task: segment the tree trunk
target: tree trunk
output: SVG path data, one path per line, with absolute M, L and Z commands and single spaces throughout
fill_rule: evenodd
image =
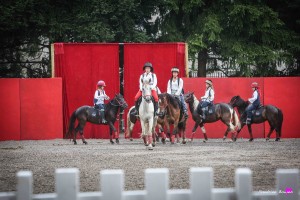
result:
M 200 77 L 206 77 L 206 66 L 208 58 L 208 54 L 207 49 L 202 49 L 204 50 L 199 51 L 198 56 L 198 67 L 197 76 Z

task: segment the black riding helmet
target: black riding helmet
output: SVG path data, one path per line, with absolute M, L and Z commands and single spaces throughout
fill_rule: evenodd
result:
M 146 62 L 143 67 L 143 69 L 144 71 L 146 67 L 150 67 L 152 73 L 154 70 L 152 64 L 150 62 Z

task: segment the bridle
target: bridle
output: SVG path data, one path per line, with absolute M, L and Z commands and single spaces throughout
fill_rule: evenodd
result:
M 118 104 L 113 104 L 112 102 L 114 101 L 110 101 L 110 104 L 113 106 L 119 107 L 117 106 L 123 107 L 123 106 L 126 102 L 125 101 L 121 102 L 117 99 L 119 98 L 115 98 L 112 100 L 117 101 Z

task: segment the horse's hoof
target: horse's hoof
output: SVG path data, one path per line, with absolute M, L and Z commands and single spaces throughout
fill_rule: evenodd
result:
M 146 148 L 149 150 L 153 150 L 153 148 L 152 144 L 149 144 Z
M 280 138 L 276 138 L 275 141 L 280 141 Z
M 86 145 L 88 144 L 86 141 L 82 142 Z
M 130 138 L 130 141 L 133 141 L 133 138 Z
M 227 140 L 226 139 L 226 137 L 223 137 L 223 141 Z
M 208 140 L 203 140 L 204 143 L 208 142 L 206 141 Z
M 152 146 L 155 147 L 156 145 L 156 143 L 152 143 Z
M 161 140 L 163 144 L 166 144 L 166 141 L 167 140 L 163 139 Z
M 233 138 L 233 142 L 236 142 L 237 140 L 237 138 Z
M 116 142 L 118 145 L 119 143 L 119 139 L 117 137 Z
M 186 140 L 184 139 L 182 142 L 182 144 L 186 144 Z
M 271 138 L 266 138 L 266 141 L 269 141 L 270 139 Z
M 255 139 L 251 138 L 250 137 L 249 142 L 251 142 Z
M 75 141 L 73 141 L 74 145 L 77 145 L 77 142 Z
M 111 139 L 110 142 L 111 144 L 115 144 L 114 143 Z

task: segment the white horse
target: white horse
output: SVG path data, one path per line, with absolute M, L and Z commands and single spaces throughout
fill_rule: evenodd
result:
M 139 108 L 139 114 L 142 130 L 142 137 L 146 146 L 148 150 L 153 150 L 153 144 L 152 146 L 153 138 L 152 134 L 153 132 L 153 127 L 155 123 L 154 114 L 154 105 L 151 98 L 152 97 L 151 92 L 151 87 L 148 81 L 144 81 L 142 91 L 142 101 Z

